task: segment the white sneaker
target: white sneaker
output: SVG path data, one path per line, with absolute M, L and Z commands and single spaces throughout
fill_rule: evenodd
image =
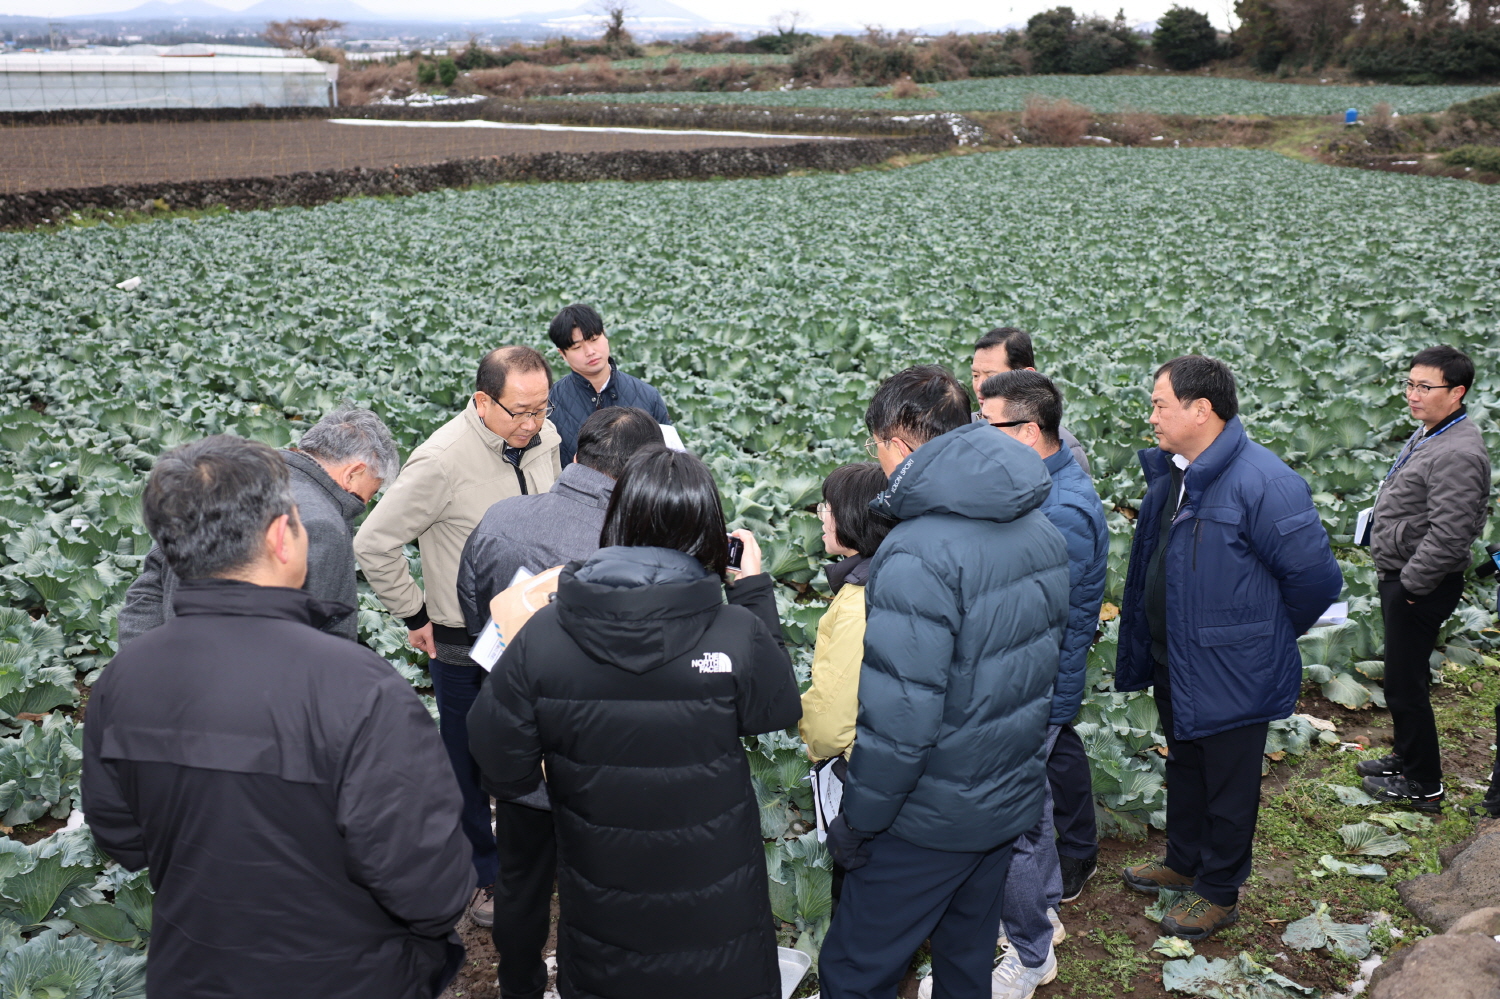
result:
M 1068 934 L 1056 910 L 1049 907 L 1047 911 L 1048 917 L 1053 927 L 1052 943 L 1054 947 L 1060 944 L 1067 938 Z
M 992 999 L 1030 999 L 1039 986 L 1053 981 L 1057 974 L 1057 963 L 1054 949 L 1050 947 L 1043 966 L 1034 969 L 1024 967 L 1017 953 L 1010 951 L 992 973 Z
M 992 974 L 992 999 L 1031 999 L 1035 989 L 1054 980 L 1057 974 L 1057 964 L 1054 950 L 1049 947 L 1048 957 L 1041 968 L 1029 969 L 1022 965 L 1019 957 L 1013 949 L 1008 949 L 1001 961 Z M 918 999 L 932 999 L 935 977 L 930 975 L 920 981 L 918 987 Z

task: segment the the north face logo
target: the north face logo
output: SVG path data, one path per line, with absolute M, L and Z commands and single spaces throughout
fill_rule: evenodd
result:
M 692 665 L 701 673 L 727 673 L 732 671 L 732 663 L 730 658 L 727 654 L 720 652 L 708 652 L 702 658 L 693 660 Z

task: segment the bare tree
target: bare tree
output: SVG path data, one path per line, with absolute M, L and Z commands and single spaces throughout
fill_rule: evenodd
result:
M 262 37 L 276 47 L 297 50 L 308 53 L 320 47 L 327 35 L 345 27 L 345 22 L 320 18 L 316 19 L 296 19 L 269 22 Z
M 634 6 L 627 0 L 600 0 L 596 8 L 604 17 L 603 27 L 604 31 L 603 40 L 609 46 L 623 46 L 632 43 L 631 34 L 625 26 L 625 21 L 634 11 Z
M 805 18 L 803 11 L 793 9 L 783 11 L 775 15 L 771 20 L 772 27 L 780 36 L 788 36 L 796 34 L 797 25 Z

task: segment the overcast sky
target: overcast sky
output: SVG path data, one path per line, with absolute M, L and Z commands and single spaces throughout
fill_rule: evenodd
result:
M 678 4 L 712 21 L 747 26 L 767 26 L 778 13 L 794 8 L 803 14 L 801 23 L 813 28 L 844 28 L 876 23 L 890 29 L 940 25 L 970 20 L 994 27 L 1024 23 L 1028 16 L 1067 0 L 925 0 L 917 4 L 905 0 L 680 0 Z M 390 16 L 408 16 L 425 19 L 439 16 L 488 20 L 527 12 L 577 8 L 580 0 L 435 0 L 425 3 L 414 0 L 360 0 L 369 9 Z M 0 12 L 49 17 L 123 10 L 136 5 L 141 0 L 31 0 L 23 5 L 13 0 L 0 0 Z M 1151 22 L 1172 5 L 1172 0 L 1124 0 L 1123 10 L 1131 23 Z M 1233 0 L 1187 0 L 1187 5 L 1205 11 L 1221 29 L 1227 28 L 1226 17 Z M 1120 0 L 1075 0 L 1075 10 L 1113 16 L 1122 6 Z M 209 0 L 229 9 L 244 9 L 255 0 Z M 317 6 L 317 0 L 309 0 L 309 8 Z

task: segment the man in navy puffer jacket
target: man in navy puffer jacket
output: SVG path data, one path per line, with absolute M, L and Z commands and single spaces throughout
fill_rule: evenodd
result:
M 614 406 L 640 408 L 663 426 L 672 422 L 660 393 L 645 381 L 621 371 L 611 355 L 609 339 L 600 316 L 591 306 L 575 303 L 562 309 L 549 324 L 549 337 L 570 368 L 570 373 L 553 384 L 549 394 L 550 417 L 561 439 L 558 456 L 564 468 L 574 460 L 579 432 L 584 422 L 598 410 Z
M 1149 486 L 1137 518 L 1122 612 L 1115 686 L 1125 692 L 1153 686 L 1168 749 L 1167 857 L 1124 869 L 1126 883 L 1152 895 L 1164 887 L 1189 890 L 1161 923 L 1164 932 L 1200 940 L 1238 919 L 1238 889 L 1250 872 L 1263 752 L 1269 722 L 1290 716 L 1300 694 L 1302 667 L 1296 641 L 1339 596 L 1343 581 L 1305 481 L 1272 453 L 1249 439 L 1238 417 L 1234 376 L 1223 362 L 1192 354 L 1172 360 L 1156 372 L 1150 421 L 1162 446 L 1139 452 Z
M 1097 634 L 1109 553 L 1109 539 L 1103 506 L 1090 478 L 1060 438 L 1063 398 L 1051 379 L 1032 370 L 1014 370 L 991 376 L 980 385 L 981 410 L 986 422 L 1036 451 L 1051 476 L 1054 485 L 1040 509 L 1064 537 L 1068 551 L 1070 584 L 1068 617 L 1047 732 L 1049 793 L 1056 783 L 1059 740 L 1066 734 L 1075 744 L 1079 740 L 1070 725 L 1080 709 L 1086 680 L 1088 653 Z M 1053 796 L 1050 792 L 1039 822 L 1015 842 L 1002 919 L 1011 947 L 994 976 L 993 999 L 1022 999 L 1057 974 L 1052 944 L 1055 929 L 1049 917 L 1067 897 L 1053 822 Z M 1085 756 L 1080 772 L 1067 773 L 1070 795 L 1083 794 L 1089 810 L 1093 808 L 1090 774 Z M 1073 898 L 1096 866 L 1096 841 L 1084 858 L 1073 858 Z
M 872 560 L 856 742 L 850 759 L 842 815 L 829 824 L 828 843 L 846 873 L 840 903 L 819 960 L 824 999 L 890 999 L 917 947 L 930 938 L 934 968 L 951 999 L 987 999 L 1011 842 L 1038 822 L 1045 795 L 1044 741 L 1068 605 L 1067 550 L 1062 536 L 1039 510 L 1053 483 L 1038 454 L 987 425 L 970 423 L 966 393 L 952 375 L 938 366 L 907 369 L 884 382 L 865 416 L 876 456 L 890 476 L 890 486 L 871 505 L 897 522 Z

